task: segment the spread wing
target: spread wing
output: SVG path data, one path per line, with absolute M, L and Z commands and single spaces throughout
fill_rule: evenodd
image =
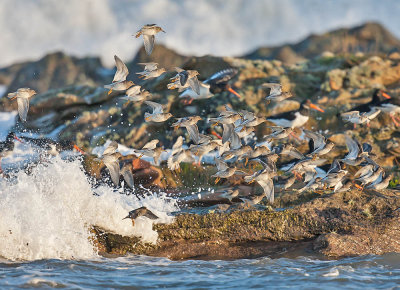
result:
M 146 149 L 151 150 L 155 149 L 157 144 L 158 144 L 159 140 L 157 139 L 155 139 L 145 144 L 142 149 Z
M 266 196 L 270 203 L 273 203 L 274 201 L 274 187 L 273 180 L 269 177 L 261 180 L 258 180 L 259 185 L 263 188 L 265 196 Z
M 188 81 L 189 75 L 187 71 L 183 71 L 179 72 L 179 78 L 180 84 L 181 86 L 185 86 L 186 82 Z
M 325 142 L 325 137 L 320 134 L 307 130 L 302 130 L 306 133 L 305 134 L 307 137 L 312 139 L 314 143 L 314 151 L 316 151 L 316 150 L 324 147 L 326 143 Z
M 150 101 L 145 101 L 145 103 L 153 109 L 153 114 L 158 114 L 163 113 L 163 108 L 161 104 Z
M 225 143 L 229 140 L 234 132 L 234 128 L 233 124 L 222 124 L 223 126 L 223 131 L 222 142 Z
M 148 55 L 150 55 L 151 54 L 154 46 L 155 36 L 153 35 L 149 35 L 145 34 L 143 35 L 145 50 Z
M 360 117 L 360 115 L 359 111 L 349 111 L 351 112 L 346 112 L 341 114 L 342 119 L 345 121 L 349 121 L 353 119 L 355 119 Z
M 232 149 L 238 149 L 242 146 L 241 141 L 239 135 L 235 132 L 233 131 L 230 137 L 230 143 L 231 143 L 230 145 Z
M 199 142 L 199 133 L 197 125 L 193 124 L 195 125 L 192 125 L 186 126 L 186 128 L 188 132 L 191 139 L 196 144 L 200 143 Z
M 147 71 L 152 71 L 157 70 L 158 65 L 159 64 L 154 62 L 151 62 L 147 63 L 139 63 L 137 64 L 142 65 L 144 66 L 144 70 Z
M 27 98 L 23 98 L 17 97 L 18 112 L 21 120 L 25 122 L 26 122 L 26 120 L 29 108 L 29 99 Z
M 224 171 L 228 169 L 228 167 L 226 163 L 226 162 L 223 161 L 219 159 L 215 158 L 213 159 L 215 160 L 218 171 Z
M 179 136 L 174 144 L 172 148 L 171 155 L 173 155 L 182 150 L 183 141 L 183 137 L 181 136 Z
M 154 220 L 160 218 L 157 216 L 149 210 L 147 209 L 145 213 L 142 215 L 150 219 Z
M 379 115 L 381 111 L 379 110 L 375 110 L 377 111 L 373 111 L 371 112 L 366 114 L 366 117 L 370 120 L 375 119 L 373 118 L 377 117 L 377 115 Z
M 193 77 L 188 80 L 189 84 L 189 85 L 192 89 L 194 91 L 199 95 L 200 95 L 200 84 L 198 79 L 197 76 L 195 76 Z
M 113 83 L 116 82 L 125 81 L 127 76 L 129 73 L 128 68 L 118 56 L 114 55 L 115 62 L 116 64 L 117 70 L 114 76 Z
M 285 147 L 284 147 L 280 154 L 287 155 L 291 156 L 292 157 L 300 160 L 305 158 L 303 154 L 298 150 L 292 146 L 287 146 Z
M 111 179 L 115 185 L 117 185 L 119 184 L 119 180 L 120 172 L 119 163 L 117 159 L 116 161 L 108 162 L 109 161 L 104 162 L 105 165 L 108 169 L 111 177 Z
M 137 95 L 141 93 L 140 92 L 141 86 L 137 85 L 135 86 L 133 86 L 129 88 L 126 92 L 127 97 L 128 96 L 131 96 L 132 97 Z
M 262 84 L 262 87 L 270 88 L 270 95 L 274 96 L 275 95 L 280 95 L 282 92 L 282 88 L 280 84 L 272 83 L 266 83 Z
M 210 83 L 212 82 L 216 84 L 223 83 L 229 81 L 233 76 L 237 74 L 238 71 L 235 69 L 230 68 L 228 69 L 222 70 L 214 74 L 203 83 Z
M 359 151 L 359 147 L 357 143 L 350 137 L 346 135 L 345 137 L 346 141 L 346 145 L 348 149 L 349 153 L 346 155 L 344 159 L 349 160 L 354 160 L 358 157 Z
M 128 166 L 124 166 L 121 171 L 121 175 L 122 175 L 126 183 L 129 187 L 133 189 L 134 185 L 134 181 L 133 176 L 131 170 L 129 170 Z
M 116 141 L 112 141 L 106 149 L 104 150 L 103 155 L 103 156 L 105 155 L 109 155 L 115 153 L 118 148 L 118 143 Z

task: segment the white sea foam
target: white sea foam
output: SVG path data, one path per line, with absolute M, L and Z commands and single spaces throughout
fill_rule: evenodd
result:
M 13 260 L 31 260 L 52 258 L 67 259 L 82 259 L 93 258 L 97 256 L 96 250 L 91 241 L 90 226 L 96 225 L 110 231 L 124 235 L 141 236 L 143 240 L 153 242 L 157 241 L 157 233 L 152 230 L 152 221 L 145 218 L 139 218 L 136 222 L 134 227 L 129 219 L 122 220 L 130 210 L 142 206 L 146 206 L 161 218 L 155 222 L 168 222 L 173 219 L 167 214 L 177 209 L 175 202 L 166 198 L 155 194 L 140 200 L 132 195 L 128 196 L 120 193 L 107 186 L 101 186 L 95 189 L 97 195 L 93 195 L 93 190 L 84 173 L 79 160 L 68 162 L 57 157 L 45 164 L 39 164 L 29 175 L 21 171 L 10 181 L 0 178 L 0 211 L 2 215 L 0 222 L 0 256 Z
M 158 36 L 155 42 L 164 44 L 182 53 L 191 54 L 241 55 L 263 45 L 276 45 L 281 43 L 298 41 L 312 33 L 321 33 L 338 27 L 358 25 L 366 21 L 379 21 L 399 37 L 400 21 L 398 14 L 400 2 L 395 0 L 378 1 L 372 0 L 338 0 L 334 1 L 296 0 L 249 1 L 243 0 L 213 0 L 199 1 L 153 0 L 141 1 L 119 0 L 69 0 L 67 6 L 63 1 L 41 0 L 34 1 L 24 0 L 2 0 L 0 4 L 0 30 L 2 37 L 1 55 L 0 66 L 28 59 L 38 58 L 50 51 L 60 50 L 77 55 L 99 55 L 108 66 L 114 66 L 113 54 L 117 54 L 124 60 L 131 59 L 142 44 L 142 39 L 135 39 L 132 35 L 145 23 L 158 23 L 168 32 Z

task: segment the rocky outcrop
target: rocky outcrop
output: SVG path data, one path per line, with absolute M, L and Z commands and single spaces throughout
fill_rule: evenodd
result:
M 280 253 L 297 252 L 297 255 L 304 255 L 305 251 L 318 253 L 332 257 L 339 257 L 372 254 L 381 254 L 391 252 L 400 252 L 399 244 L 400 240 L 399 214 L 400 200 L 391 192 L 386 195 L 373 192 L 366 192 L 353 191 L 346 193 L 301 196 L 291 193 L 278 199 L 276 203 L 286 210 L 276 211 L 267 208 L 263 210 L 234 210 L 230 212 L 215 212 L 202 215 L 194 214 L 181 214 L 175 217 L 174 223 L 168 224 L 155 224 L 154 228 L 159 234 L 158 244 L 152 245 L 144 245 L 136 238 L 123 237 L 95 228 L 101 250 L 107 253 L 124 255 L 128 252 L 139 254 L 162 256 L 174 259 L 222 259 L 251 258 L 268 255 L 276 256 Z
M 20 65 L 20 66 L 14 74 L 13 80 L 7 84 L 8 86 L 8 92 L 12 92 L 21 87 L 29 87 L 35 90 L 39 93 L 44 93 L 50 89 L 60 88 L 72 85 L 86 85 L 95 86 L 104 83 L 106 79 L 102 72 L 103 67 L 99 58 L 95 57 L 79 58 L 66 55 L 60 51 L 55 53 L 49 54 L 37 61 L 28 62 Z
M 349 54 L 359 52 L 375 54 L 380 53 L 387 54 L 400 49 L 400 41 L 380 24 L 371 22 L 360 26 L 348 29 L 346 28 L 340 29 L 319 35 L 312 35 L 298 43 L 274 47 L 262 47 L 243 57 L 253 59 L 278 59 L 287 64 L 293 64 L 299 61 L 315 57 L 321 55 L 323 52 L 328 51 L 338 54 Z

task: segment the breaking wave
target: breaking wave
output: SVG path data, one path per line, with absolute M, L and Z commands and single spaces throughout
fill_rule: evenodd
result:
M 178 209 L 173 200 L 152 193 L 140 200 L 132 195 L 125 195 L 117 190 L 104 185 L 93 189 L 86 176 L 79 160 L 67 161 L 57 157 L 35 166 L 30 174 L 20 171 L 16 173 L 9 179 L 0 179 L 0 211 L 2 215 L 0 222 L 0 256 L 12 260 L 63 259 L 85 259 L 97 257 L 97 252 L 92 242 L 90 229 L 93 224 L 110 231 L 129 236 L 141 236 L 143 240 L 156 243 L 157 233 L 152 230 L 152 221 L 145 218 L 138 218 L 133 228 L 130 219 L 122 220 L 127 214 L 131 210 L 141 206 L 146 206 L 161 218 L 157 222 L 169 222 L 173 218 L 167 214 Z

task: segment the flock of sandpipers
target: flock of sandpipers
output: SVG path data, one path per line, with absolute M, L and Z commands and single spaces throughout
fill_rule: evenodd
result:
M 172 148 L 167 163 L 170 170 L 179 171 L 181 162 L 197 162 L 201 164 L 203 156 L 214 152 L 217 171 L 213 176 L 216 184 L 221 180 L 236 175 L 243 176 L 246 183 L 257 182 L 262 188 L 264 194 L 243 198 L 243 202 L 251 205 L 258 204 L 265 196 L 270 203 L 274 202 L 274 189 L 289 190 L 298 179 L 305 185 L 297 191 L 330 189 L 334 192 L 344 192 L 352 188 L 380 190 L 387 188 L 392 177 L 375 161 L 371 145 L 365 143 L 361 144 L 353 138 L 346 135 L 347 155 L 332 162 L 329 169 L 321 174 L 319 167 L 329 161 L 323 157 L 335 147 L 334 143 L 319 133 L 302 129 L 308 120 L 310 110 L 325 111 L 307 99 L 300 104 L 299 109 L 265 118 L 244 110 L 236 111 L 226 104 L 219 116 L 208 120 L 212 126 L 222 125 L 223 129 L 222 137 L 212 130 L 210 134 L 201 134 L 196 123 L 204 118 L 200 116 L 179 117 L 172 125 L 175 129 L 182 127 L 186 129 L 192 144 L 185 147 L 183 136 L 179 136 Z M 230 68 L 217 72 L 205 81 L 198 81 L 198 71 L 176 68 L 176 74 L 167 85 L 168 89 L 178 89 L 185 104 L 191 104 L 193 100 L 209 98 L 224 91 L 230 92 L 240 99 L 242 97 L 228 84 L 238 70 Z M 117 69 L 111 84 L 105 85 L 109 95 L 113 90 L 125 95 L 121 98 L 129 102 L 143 102 L 152 108 L 152 113 L 146 112 L 143 119 L 147 122 L 164 122 L 173 116 L 170 112 L 165 112 L 163 105 L 149 100 L 151 93 L 127 79 L 129 72 L 127 67 L 119 57 L 114 56 Z M 341 114 L 342 120 L 355 124 L 365 124 L 369 126 L 369 122 L 381 112 L 389 113 L 395 125 L 399 125 L 400 121 L 396 114 L 400 112 L 400 107 L 391 103 L 391 97 L 383 90 L 376 90 L 370 102 L 354 108 L 350 111 Z M 114 184 L 118 187 L 121 174 L 129 187 L 133 187 L 133 177 L 131 171 L 124 167 L 120 168 L 119 159 L 122 155 L 118 152 L 118 143 L 114 141 L 105 150 L 99 158 L 107 168 Z M 74 149 L 86 154 L 71 141 L 56 141 L 49 139 L 34 139 L 22 137 L 26 141 L 42 148 L 51 155 L 56 155 L 61 151 Z M 37 92 L 28 88 L 21 88 L 17 92 L 8 94 L 9 99 L 17 99 L 19 118 L 26 123 L 29 106 L 29 99 Z M 143 26 L 136 34 L 136 38 L 143 36 L 145 50 L 149 56 L 154 48 L 155 35 L 160 32 L 165 32 L 161 27 L 152 24 Z M 269 90 L 266 102 L 279 102 L 291 97 L 292 93 L 283 91 L 280 83 L 265 83 L 261 87 Z M 141 149 L 136 151 L 140 157 L 145 155 L 153 158 L 156 165 L 160 165 L 160 157 L 164 149 L 157 146 L 159 140 L 152 140 Z M 136 73 L 144 80 L 157 78 L 167 71 L 163 68 L 158 68 L 158 63 L 141 63 L 144 67 L 144 71 Z M 295 133 L 296 128 L 301 129 L 302 133 L 309 141 L 310 151 L 306 154 L 302 154 L 289 142 L 283 142 L 292 137 L 300 139 Z M 264 137 L 262 141 L 255 144 L 254 139 L 249 138 L 257 126 L 265 122 L 271 122 L 276 126 L 269 126 L 271 134 Z M 13 151 L 15 139 L 22 141 L 11 131 L 4 142 L 0 143 L 0 159 Z M 247 166 L 249 159 L 259 163 L 261 169 L 250 175 L 232 165 L 242 163 Z M 127 218 L 134 220 L 141 215 L 155 220 L 158 217 L 143 207 L 130 212 Z M 276 163 L 282 155 L 290 156 L 293 162 L 278 170 Z M 239 190 L 228 190 L 221 195 L 230 200 L 240 195 Z M 347 170 L 347 166 L 358 166 L 359 170 L 352 177 Z

